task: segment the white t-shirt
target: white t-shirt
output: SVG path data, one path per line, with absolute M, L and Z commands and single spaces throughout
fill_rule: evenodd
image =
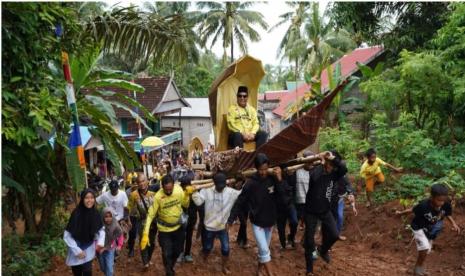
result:
M 111 193 L 111 191 L 108 191 L 102 194 L 103 195 L 98 196 L 96 200 L 97 204 L 105 204 L 105 207 L 112 207 L 116 213 L 115 217 L 118 221 L 124 218 L 124 208 L 127 207 L 128 202 L 128 198 L 125 192 L 121 191 L 118 191 L 118 193 L 115 197 Z

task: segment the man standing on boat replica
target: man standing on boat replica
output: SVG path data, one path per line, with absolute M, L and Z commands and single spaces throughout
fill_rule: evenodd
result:
M 256 110 L 251 106 L 247 104 L 248 98 L 248 88 L 245 86 L 239 86 L 237 92 L 237 104 L 234 104 L 229 107 L 227 115 L 227 125 L 230 132 L 228 139 L 228 143 L 230 147 L 235 148 L 237 147 L 244 148 L 244 142 L 250 142 L 255 141 L 256 145 L 256 148 L 258 148 L 267 141 L 268 134 L 265 131 L 259 130 L 259 123 Z

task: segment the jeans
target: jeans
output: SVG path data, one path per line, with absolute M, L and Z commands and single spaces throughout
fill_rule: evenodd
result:
M 72 272 L 74 276 L 91 276 L 92 274 L 92 260 L 88 262 L 80 265 L 75 266 L 71 266 Z
M 223 229 L 224 230 L 217 231 L 213 231 L 205 230 L 205 239 L 203 242 L 203 252 L 206 253 L 210 253 L 213 248 L 215 237 L 216 239 L 217 236 L 220 241 L 221 245 L 221 252 L 223 256 L 229 256 L 230 249 L 229 246 L 229 236 L 227 231 Z
M 162 252 L 162 257 L 165 270 L 167 276 L 171 276 L 175 274 L 174 270 L 174 266 L 179 256 L 183 249 L 185 235 L 184 231 L 181 227 L 175 231 L 171 232 L 159 232 L 158 236 L 159 242 Z
M 336 227 L 336 223 L 333 215 L 331 211 L 326 212 L 321 214 L 317 214 L 307 213 L 305 217 L 305 255 L 307 270 L 307 272 L 313 272 L 313 261 L 312 254 L 315 249 L 315 242 L 314 238 L 318 222 L 320 219 L 322 226 L 321 230 L 322 236 L 322 244 L 320 250 L 321 253 L 326 254 L 332 246 L 338 239 L 338 233 Z
M 252 228 L 258 249 L 258 258 L 260 263 L 266 263 L 271 261 L 270 249 L 269 248 L 270 243 L 272 235 L 272 231 L 273 227 L 269 227 L 265 228 L 252 224 Z
M 285 232 L 286 228 L 286 224 L 289 220 L 290 232 L 288 237 L 288 241 L 294 241 L 297 230 L 298 222 L 297 216 L 297 212 L 295 206 L 292 205 L 292 206 L 288 208 L 284 208 L 284 210 L 278 212 L 277 225 L 280 242 L 282 247 L 285 248 L 286 244 L 286 237 Z
M 338 205 L 333 206 L 331 211 L 336 221 L 336 228 L 339 236 L 342 230 L 344 219 L 344 213 L 345 203 L 343 198 L 340 198 L 337 204 Z
M 98 261 L 101 269 L 105 276 L 112 276 L 113 274 L 113 268 L 115 256 L 115 248 L 109 250 L 105 250 L 102 254 L 97 254 Z
M 427 238 L 430 240 L 434 240 L 439 235 L 442 230 L 444 222 L 442 221 L 444 220 L 440 220 L 429 229 L 426 233 Z
M 228 144 L 233 148 L 237 147 L 243 148 L 244 141 L 243 140 L 242 134 L 239 132 L 231 132 L 229 135 L 228 140 Z M 267 142 L 268 135 L 265 131 L 259 130 L 255 135 L 256 148 L 258 148 L 262 145 Z

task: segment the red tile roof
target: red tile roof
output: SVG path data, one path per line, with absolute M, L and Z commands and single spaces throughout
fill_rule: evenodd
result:
M 262 100 L 271 101 L 279 100 L 282 97 L 288 93 L 288 90 L 280 90 L 276 91 L 265 91 L 265 93 L 263 93 L 259 94 L 259 98 L 258 99 L 262 101 Z
M 374 47 L 356 49 L 350 53 L 344 56 L 336 62 L 331 65 L 334 66 L 338 63 L 342 64 L 341 65 L 341 74 L 343 78 L 346 78 L 358 71 L 357 62 L 359 62 L 363 64 L 367 64 L 383 52 L 383 48 L 380 46 L 372 46 Z M 279 104 L 273 111 L 273 113 L 281 117 L 285 116 L 287 107 L 291 104 L 298 98 L 303 97 L 306 92 L 310 90 L 310 85 L 304 84 L 297 88 L 296 90 L 290 91 L 285 95 L 283 95 Z M 326 68 L 322 74 L 322 88 L 327 90 L 328 86 L 328 80 Z
M 161 102 L 170 83 L 170 77 L 160 76 L 162 77 L 155 77 L 139 78 L 135 79 L 135 83 L 139 84 L 145 88 L 145 91 L 142 93 L 136 93 L 136 100 L 142 105 L 151 113 L 158 105 Z M 117 118 L 132 118 L 132 116 L 125 110 L 119 108 L 115 108 Z M 120 93 L 129 97 L 133 98 L 133 92 L 127 90 L 115 88 L 112 88 L 107 90 L 109 90 Z

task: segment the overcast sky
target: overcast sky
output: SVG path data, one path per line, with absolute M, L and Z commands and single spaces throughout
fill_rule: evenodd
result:
M 278 46 L 289 24 L 285 24 L 275 29 L 270 33 L 259 28 L 256 28 L 259 32 L 262 39 L 258 42 L 254 43 L 249 42 L 248 45 L 249 55 L 259 59 L 265 64 L 279 65 L 280 60 L 276 57 Z M 270 28 L 280 21 L 279 16 L 284 13 L 288 12 L 292 10 L 284 1 L 273 0 L 268 2 L 258 2 L 250 9 L 261 12 L 264 16 Z M 121 3 L 118 5 L 126 6 L 133 4 L 141 6 L 144 1 L 126 0 L 122 1 L 114 0 L 104 1 L 110 6 L 117 3 Z M 220 40 L 211 50 L 220 58 L 223 54 L 223 49 Z M 322 12 L 327 5 L 328 1 L 320 1 L 320 11 Z M 237 59 L 240 53 L 238 48 L 235 47 L 235 58 Z M 230 49 L 227 49 L 227 53 L 230 54 Z M 288 64 L 284 60 L 283 65 Z

